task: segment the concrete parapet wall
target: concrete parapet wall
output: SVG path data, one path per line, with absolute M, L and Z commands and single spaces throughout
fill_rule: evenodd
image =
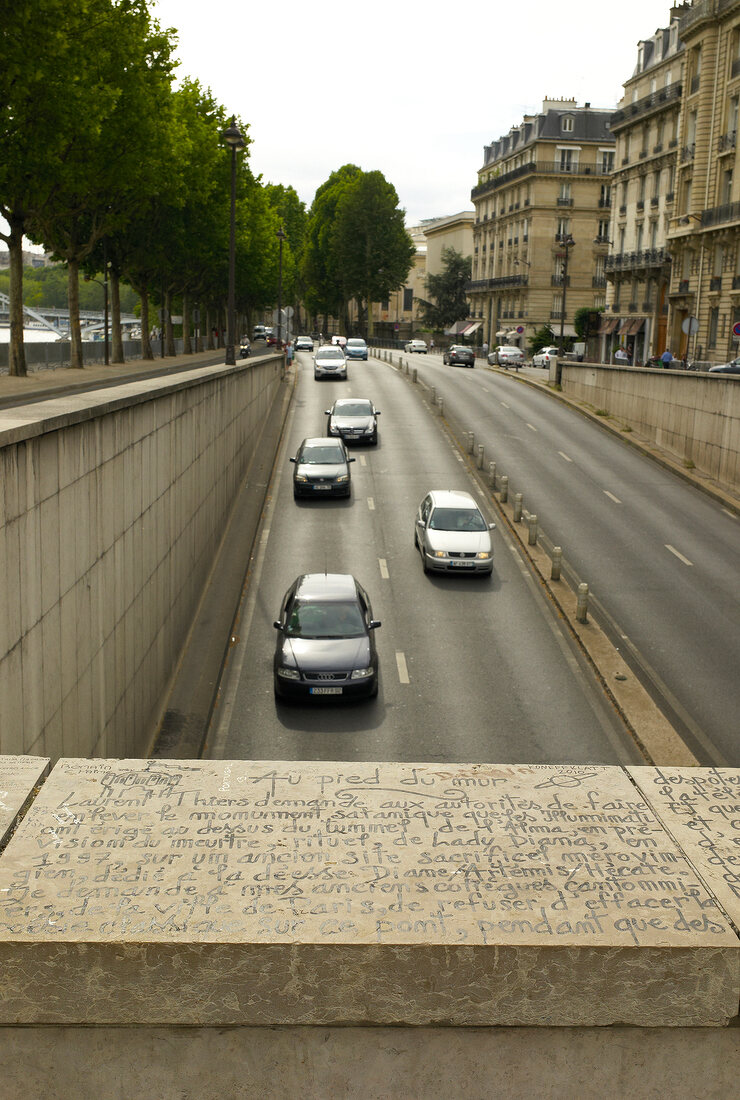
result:
M 680 460 L 693 463 L 696 468 L 729 488 L 740 489 L 740 381 L 736 378 L 688 372 L 566 363 L 562 367 L 562 386 L 564 392 L 610 414 L 672 453 Z
M 102 1095 L 220 1095 L 401 1097 L 465 1096 L 731 1096 L 738 1069 L 740 990 L 740 874 L 736 855 L 739 772 L 734 769 L 250 761 L 62 760 L 44 779 L 45 760 L 16 758 L 0 763 L 2 795 L 13 804 L 31 798 L 0 858 L 0 1057 L 5 1084 L 18 1082 L 23 1096 Z
M 206 580 L 232 504 L 280 382 L 281 361 L 277 358 L 246 365 L 206 367 L 163 378 L 151 378 L 0 411 L 0 752 L 79 756 L 147 754 L 161 703 Z

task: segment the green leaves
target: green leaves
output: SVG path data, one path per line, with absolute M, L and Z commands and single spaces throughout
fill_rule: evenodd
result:
M 442 249 L 443 272 L 427 276 L 425 283 L 429 299 L 417 299 L 422 319 L 434 332 L 439 332 L 468 317 L 469 308 L 466 288 L 471 276 L 472 258 L 464 255 L 450 246 Z

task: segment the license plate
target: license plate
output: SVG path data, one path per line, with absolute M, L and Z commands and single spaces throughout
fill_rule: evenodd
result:
M 331 485 L 325 484 L 321 484 L 315 485 L 313 487 L 315 491 L 326 491 L 331 489 Z
M 310 689 L 310 694 L 315 695 L 338 695 L 342 694 L 342 687 L 314 687 Z
M 451 561 L 450 565 L 454 568 L 474 568 L 474 562 L 466 561 Z

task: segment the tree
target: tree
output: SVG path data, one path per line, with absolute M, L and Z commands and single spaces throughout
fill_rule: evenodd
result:
M 471 278 L 472 268 L 472 256 L 466 256 L 452 247 L 445 247 L 442 251 L 443 270 L 438 274 L 432 274 L 426 277 L 425 284 L 429 299 L 418 299 L 422 321 L 435 332 L 440 332 L 469 316 L 469 309 L 466 287 Z
M 360 174 L 341 196 L 336 209 L 335 223 L 332 234 L 332 251 L 346 296 L 353 296 L 366 302 L 368 335 L 372 334 L 371 302 L 386 300 L 391 291 L 402 286 L 410 270 L 415 254 L 415 246 L 404 226 L 404 211 L 399 208 L 397 192 L 379 170 Z
M 555 337 L 551 327 L 546 325 L 537 330 L 528 341 L 531 356 L 535 354 L 545 347 L 554 345 L 555 341 Z
M 361 168 L 348 164 L 337 170 L 317 189 L 310 212 L 307 228 L 302 270 L 306 288 L 306 301 L 312 313 L 338 316 L 343 312 L 347 293 L 338 271 L 333 250 L 333 233 L 338 205 L 344 193 L 361 174 Z

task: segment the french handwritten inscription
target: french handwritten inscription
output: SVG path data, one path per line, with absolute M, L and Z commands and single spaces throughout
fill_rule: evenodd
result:
M 0 860 L 0 940 L 160 941 L 492 945 L 502 944 L 724 947 L 738 942 L 715 900 L 627 775 L 619 768 L 591 767 L 183 761 L 75 761 L 60 761 Z
M 668 832 L 672 834 L 695 866 L 701 877 L 715 895 L 736 927 L 740 926 L 740 770 L 725 768 L 694 769 L 690 768 L 636 768 L 629 770 L 642 793 Z
M 9 756 L 0 756 L 0 845 L 3 844 L 25 802 L 32 792 L 34 787 L 47 770 L 49 763 L 48 759 L 28 756 Z

